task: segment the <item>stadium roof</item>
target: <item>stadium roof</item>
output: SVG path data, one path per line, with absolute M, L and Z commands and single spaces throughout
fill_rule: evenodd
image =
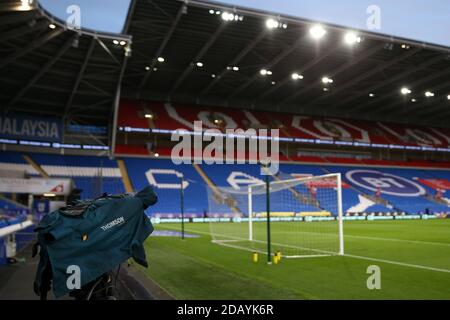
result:
M 145 98 L 212 105 L 221 105 L 288 112 L 346 117 L 362 117 L 380 120 L 394 120 L 445 125 L 449 118 L 450 102 L 447 97 L 450 93 L 450 67 L 449 50 L 442 48 L 427 48 L 410 41 L 388 38 L 374 34 L 360 33 L 363 41 L 351 47 L 343 43 L 342 39 L 347 30 L 333 26 L 325 26 L 328 33 L 319 42 L 310 37 L 309 31 L 313 22 L 241 8 L 235 8 L 203 1 L 174 1 L 154 0 L 150 1 L 135 1 L 129 20 L 129 31 L 133 36 L 133 54 L 124 78 L 124 90 L 127 95 Z M 280 21 L 281 28 L 267 29 L 265 20 L 270 17 Z M 238 21 L 225 21 L 221 18 L 224 11 L 238 16 Z M 326 92 L 321 81 L 324 76 L 332 77 L 333 81 Z M 405 97 L 399 92 L 404 85 L 413 92 Z M 295 82 L 292 78 L 293 73 L 301 74 L 304 78 Z M 272 75 L 263 77 L 260 73 L 262 69 L 270 70 Z M 424 98 L 425 91 L 434 92 L 435 98 Z M 165 60 L 159 64 L 156 59 L 161 56 Z M 198 67 L 196 62 L 201 62 L 204 66 Z M 232 67 L 238 67 L 239 71 L 233 71 Z
M 67 119 L 75 119 L 80 122 L 107 124 L 112 118 L 111 114 L 120 88 L 120 80 L 126 65 L 125 49 L 131 44 L 131 37 L 126 35 L 116 35 L 87 30 L 70 30 L 65 23 L 52 16 L 35 2 L 29 6 L 18 0 L 5 0 L 0 5 L 0 103 L 2 111 L 11 112 L 22 112 L 53 115 Z
M 312 39 L 310 31 L 315 22 L 244 8 L 239 8 L 204 1 L 152 0 L 132 0 L 124 31 L 131 37 L 106 34 L 83 30 L 77 33 L 62 28 L 62 24 L 42 9 L 30 12 L 2 12 L 0 18 L 0 86 L 0 103 L 8 110 L 37 111 L 51 114 L 79 116 L 84 122 L 90 118 L 106 122 L 110 119 L 120 83 L 125 97 L 252 109 L 401 122 L 430 125 L 447 126 L 450 119 L 450 49 L 425 45 L 405 39 L 396 39 L 361 31 L 356 36 L 362 38 L 352 46 L 344 43 L 343 38 L 348 30 L 338 26 L 323 25 L 327 33 L 322 39 Z M 265 25 L 268 18 L 273 18 L 272 25 L 277 27 L 270 29 Z M 127 41 L 126 46 L 117 45 L 112 42 L 117 39 Z M 47 27 L 53 20 L 59 25 L 55 30 Z M 131 51 L 129 58 L 124 54 L 129 43 Z M 324 76 L 333 80 L 324 85 Z M 78 39 L 78 47 L 73 47 L 74 39 Z M 20 1 L 7 0 L 16 6 Z

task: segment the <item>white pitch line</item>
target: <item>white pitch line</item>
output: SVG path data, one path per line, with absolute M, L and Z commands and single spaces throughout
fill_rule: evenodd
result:
M 450 247 L 450 243 L 434 242 L 426 241 L 414 240 L 410 240 L 394 238 L 373 237 L 363 236 L 358 236 L 354 235 L 344 234 L 344 238 L 348 238 L 363 239 L 381 241 L 385 241 L 400 242 L 418 244 L 430 245 L 443 246 Z M 298 233 L 317 234 L 323 236 L 324 236 L 324 233 L 313 232 L 305 231 L 279 231 L 281 232 L 274 231 L 273 234 L 287 234 Z M 335 236 L 329 232 L 328 232 L 331 236 Z
M 442 272 L 446 273 L 450 273 L 450 269 L 443 269 L 425 266 L 413 264 L 404 263 L 376 258 L 367 257 L 355 255 L 347 254 L 344 255 L 344 256 L 358 259 L 374 261 L 385 263 L 402 266 L 407 267 L 422 269 L 432 271 Z
M 360 236 L 348 235 L 344 235 L 344 237 L 356 238 L 363 239 L 373 240 L 382 241 L 386 241 L 401 242 L 419 244 L 431 245 L 442 246 L 446 246 L 450 247 L 450 243 L 435 242 L 425 241 L 415 240 L 411 240 L 392 238 L 374 237 Z
M 421 269 L 431 271 L 447 273 L 450 273 L 450 269 L 443 269 L 420 265 L 405 263 L 401 262 L 382 259 L 362 256 L 357 255 L 345 254 L 343 255 L 346 257 L 365 260 L 374 261 L 406 267 Z M 207 235 L 211 235 L 210 233 L 199 231 L 194 230 L 190 229 L 186 229 L 186 231 Z M 280 244 L 281 245 L 294 248 L 302 249 L 301 247 L 293 246 L 292 245 Z M 176 229 L 174 228 L 167 227 L 165 228 L 172 229 Z M 235 239 L 239 239 L 246 240 L 244 239 L 235 237 L 237 238 Z M 240 250 L 243 247 L 239 247 Z

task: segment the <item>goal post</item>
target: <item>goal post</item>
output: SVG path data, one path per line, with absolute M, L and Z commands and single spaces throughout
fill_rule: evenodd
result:
M 210 191 L 208 196 L 210 216 L 223 217 L 210 221 L 210 227 L 213 242 L 243 250 L 268 254 L 267 247 L 274 252 L 281 252 L 282 256 L 288 258 L 339 255 L 344 255 L 344 240 L 342 197 L 342 183 L 340 173 L 326 175 L 294 177 L 290 174 L 288 179 L 282 179 L 280 175 L 269 177 L 271 181 L 247 186 L 239 189 L 229 188 L 217 188 L 214 192 Z

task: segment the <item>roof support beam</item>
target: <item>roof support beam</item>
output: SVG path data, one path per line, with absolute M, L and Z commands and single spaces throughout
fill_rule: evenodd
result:
M 286 57 L 290 54 L 303 42 L 304 42 L 304 37 L 302 37 L 299 39 L 290 46 L 285 49 L 264 67 L 269 70 L 280 62 Z M 240 86 L 230 94 L 227 98 L 229 100 L 234 97 L 239 93 L 252 84 L 260 75 L 259 70 L 256 74 L 247 81 Z
M 116 91 L 116 95 L 114 100 L 113 107 L 111 115 L 112 121 L 112 125 L 109 126 L 111 132 L 110 151 L 110 157 L 114 157 L 115 150 L 117 131 L 118 114 L 120 105 L 121 90 L 122 86 L 122 82 L 128 60 L 128 57 L 125 53 L 117 83 Z M 108 122 L 111 123 L 111 120 Z
M 137 98 L 141 98 L 143 89 L 144 89 L 157 61 L 157 57 L 161 56 L 173 34 L 185 11 L 187 6 L 183 3 L 180 7 L 174 20 L 173 21 L 171 26 L 164 38 L 155 55 L 151 63 L 149 71 L 146 72 L 144 77 L 141 82 L 137 94 Z
M 92 38 L 87 52 L 83 63 L 78 74 L 71 92 L 65 106 L 64 117 L 65 119 L 67 116 L 67 114 L 71 106 L 76 93 L 78 89 L 80 83 L 85 73 L 85 71 L 93 51 L 95 47 L 96 42 L 95 38 Z
M 195 63 L 201 60 L 205 54 L 214 43 L 219 37 L 227 25 L 226 23 L 222 22 L 221 23 L 219 27 L 215 32 L 203 46 L 200 50 L 199 52 L 194 58 L 189 65 L 178 79 L 175 84 L 171 89 L 169 92 L 169 97 L 171 97 L 188 76 L 195 66 Z
M 436 73 L 431 73 L 428 77 L 422 78 L 415 82 L 410 85 L 413 87 L 417 86 L 425 84 L 429 81 L 448 75 L 450 75 L 450 68 L 448 68 Z M 401 104 L 397 102 L 395 102 L 387 105 L 383 105 L 383 107 L 377 110 L 374 114 L 378 114 L 382 112 L 390 111 L 387 112 L 392 112 L 399 113 L 395 112 L 395 108 Z M 408 106 L 408 113 L 416 110 L 426 105 L 428 101 L 423 102 L 415 104 Z M 449 87 L 449 81 L 438 86 L 432 89 L 438 91 L 445 88 Z M 395 93 L 388 95 L 391 96 L 399 93 Z
M 207 94 L 230 70 L 227 68 L 230 67 L 237 66 L 242 59 L 265 37 L 267 33 L 267 29 L 265 29 L 259 33 L 257 37 L 253 39 L 250 43 L 248 43 L 246 47 L 240 51 L 236 57 L 229 63 L 225 67 L 216 77 L 213 81 L 210 82 L 208 86 L 203 89 L 198 96 L 198 99 Z
M 111 97 L 112 95 L 112 94 L 100 88 L 95 85 L 84 79 L 85 80 L 81 80 L 81 82 L 87 85 L 103 95 L 103 96 L 107 97 Z
M 335 52 L 335 51 L 338 47 L 336 44 L 334 47 L 329 50 L 324 54 L 317 57 L 309 62 L 303 67 L 301 68 L 301 72 L 299 73 L 303 73 L 305 72 L 319 63 Z M 254 100 L 254 104 L 257 100 L 259 100 L 271 94 L 283 86 L 288 82 L 292 80 L 292 75 L 288 75 L 287 77 L 280 82 L 274 87 L 264 93 L 258 97 Z M 279 105 L 282 105 L 283 103 L 292 99 L 298 94 L 301 94 L 302 91 L 299 91 L 282 101 Z
M 151 0 L 147 0 L 147 2 L 153 6 L 160 12 L 164 15 L 169 18 L 171 18 L 171 15 L 169 14 L 153 1 Z
M 15 105 L 28 90 L 48 71 L 66 52 L 72 45 L 76 35 L 72 35 L 50 60 L 47 61 L 44 65 L 19 91 L 7 104 L 6 109 L 8 110 L 11 106 Z
M 377 67 L 372 69 L 368 72 L 365 72 L 360 75 L 352 80 L 341 85 L 327 94 L 326 96 L 322 96 L 319 98 L 310 102 L 311 106 L 312 105 L 326 98 L 328 98 L 368 78 L 378 73 L 383 70 L 388 68 L 397 63 L 410 57 L 421 50 L 419 49 L 411 50 L 406 54 L 394 59 L 387 63 L 382 62 Z
M 37 11 L 30 11 L 28 12 L 17 12 L 13 14 L 9 14 L 8 16 L 2 17 L 2 19 L 0 19 L 0 26 L 8 24 L 10 24 L 28 22 L 38 18 L 42 15 Z
M 131 0 L 127 16 L 122 33 L 124 34 L 128 34 L 129 33 L 129 29 L 133 18 L 137 0 Z
M 38 39 L 37 39 L 24 48 L 21 48 L 14 53 L 8 56 L 4 59 L 0 61 L 0 69 L 13 62 L 17 59 L 23 56 L 33 50 L 41 46 L 56 37 L 63 33 L 65 31 L 62 29 L 58 29 L 54 31 L 53 31 Z
M 47 23 L 41 21 L 34 25 L 35 26 L 26 25 L 19 28 L 13 29 L 4 33 L 0 35 L 0 42 L 8 41 L 10 39 L 18 37 L 28 33 L 35 32 L 39 30 L 43 29 L 47 27 Z
M 368 59 L 372 56 L 376 54 L 384 48 L 384 44 L 383 44 L 373 47 L 365 52 L 360 54 L 354 59 L 345 64 L 344 64 L 328 75 L 329 77 L 333 78 L 345 71 L 351 68 L 354 68 L 356 64 L 360 62 Z M 279 104 L 281 105 L 306 93 L 313 89 L 317 83 L 314 83 L 295 93 L 291 96 L 287 98 Z M 324 98 L 324 95 L 319 98 L 315 99 L 311 102 L 307 103 L 310 105 L 314 105 L 320 99 Z M 335 50 L 331 49 L 333 50 L 329 50 L 325 57 L 335 53 Z
M 405 77 L 432 65 L 440 60 L 445 59 L 445 55 L 439 53 L 436 57 L 432 58 L 421 63 L 414 67 L 409 68 L 404 72 L 400 73 L 395 76 L 390 78 L 386 81 L 379 83 L 367 90 L 371 91 L 400 80 Z M 354 112 L 379 103 L 389 97 L 393 95 L 397 94 L 397 92 L 390 93 L 392 94 L 386 95 L 380 96 L 380 97 L 359 105 L 348 110 Z M 419 84 L 423 82 L 428 78 L 424 78 L 414 83 Z M 379 112 L 387 108 L 384 107 L 376 111 Z M 368 94 L 367 92 L 363 94 Z M 338 104 L 342 105 L 343 103 Z
M 102 40 L 97 37 L 96 38 L 97 41 L 101 46 L 107 53 L 117 65 L 121 65 L 121 64 L 118 60 L 112 53 L 110 50 L 105 44 Z

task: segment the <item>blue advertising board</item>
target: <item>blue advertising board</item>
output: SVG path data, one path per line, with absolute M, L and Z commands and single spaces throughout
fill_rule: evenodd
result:
M 37 141 L 61 142 L 62 138 L 63 127 L 62 120 L 57 118 L 45 117 L 26 116 L 11 114 L 0 114 L 0 137 L 2 138 Z

